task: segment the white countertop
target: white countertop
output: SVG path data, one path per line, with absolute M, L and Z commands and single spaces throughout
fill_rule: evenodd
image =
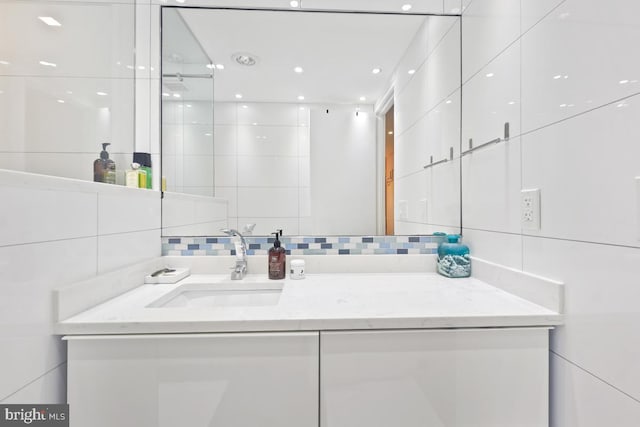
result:
M 487 284 L 475 278 L 449 279 L 434 273 L 395 273 L 355 274 L 310 274 L 303 280 L 283 279 L 283 289 L 277 305 L 246 307 L 186 308 L 146 306 L 184 283 L 208 283 L 228 281 L 228 275 L 193 275 L 174 285 L 143 285 L 115 298 L 58 323 L 56 333 L 69 335 L 237 332 L 274 331 L 345 330 L 431 328 L 518 327 L 552 326 L 562 323 L 562 316 L 558 313 Z M 266 275 L 249 275 L 245 280 L 250 283 L 257 280 L 266 281 Z

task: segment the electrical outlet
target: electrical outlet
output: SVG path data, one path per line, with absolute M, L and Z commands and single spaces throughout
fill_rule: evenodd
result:
M 540 218 L 541 214 L 540 203 L 540 189 L 523 189 L 521 192 L 521 224 L 523 229 L 539 230 L 541 226 L 541 222 Z

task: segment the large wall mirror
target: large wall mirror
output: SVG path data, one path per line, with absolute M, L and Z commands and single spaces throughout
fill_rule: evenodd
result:
M 461 224 L 460 207 L 460 17 L 397 12 L 381 13 L 342 11 L 162 7 L 162 172 L 167 184 L 163 202 L 163 235 L 217 235 L 222 226 L 263 235 L 282 228 L 289 235 L 349 235 L 430 234 L 436 231 L 459 232 Z

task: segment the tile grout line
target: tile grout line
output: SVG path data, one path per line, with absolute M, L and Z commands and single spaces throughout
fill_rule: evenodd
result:
M 640 249 L 640 246 L 636 246 L 620 244 L 602 242 L 598 242 L 585 240 L 573 239 L 557 237 L 538 235 L 526 234 L 519 232 L 512 232 L 496 230 L 482 229 L 481 228 L 465 227 L 465 229 L 475 231 L 490 233 L 496 233 L 500 234 L 524 237 L 537 238 L 560 241 L 580 243 L 614 247 L 634 249 Z
M 588 370 L 574 362 L 554 351 L 549 348 L 549 352 L 575 367 L 579 369 L 605 384 L 636 402 L 640 404 L 640 399 L 637 398 L 621 389 Z
M 30 381 L 26 384 L 20 387 L 20 388 L 6 396 L 1 399 L 0 398 L 0 402 L 4 402 L 7 399 L 23 390 L 37 381 L 62 366 L 67 364 L 67 363 L 66 359 L 65 361 L 59 364 L 48 370 L 41 375 Z

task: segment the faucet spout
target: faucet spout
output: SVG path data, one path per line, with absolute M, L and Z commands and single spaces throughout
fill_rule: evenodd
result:
M 235 241 L 236 258 L 236 262 L 234 267 L 232 267 L 231 280 L 241 280 L 247 273 L 247 246 L 246 241 L 243 235 L 236 230 L 232 229 L 224 228 L 219 230 L 230 236 L 234 237 L 238 237 L 240 242 Z

